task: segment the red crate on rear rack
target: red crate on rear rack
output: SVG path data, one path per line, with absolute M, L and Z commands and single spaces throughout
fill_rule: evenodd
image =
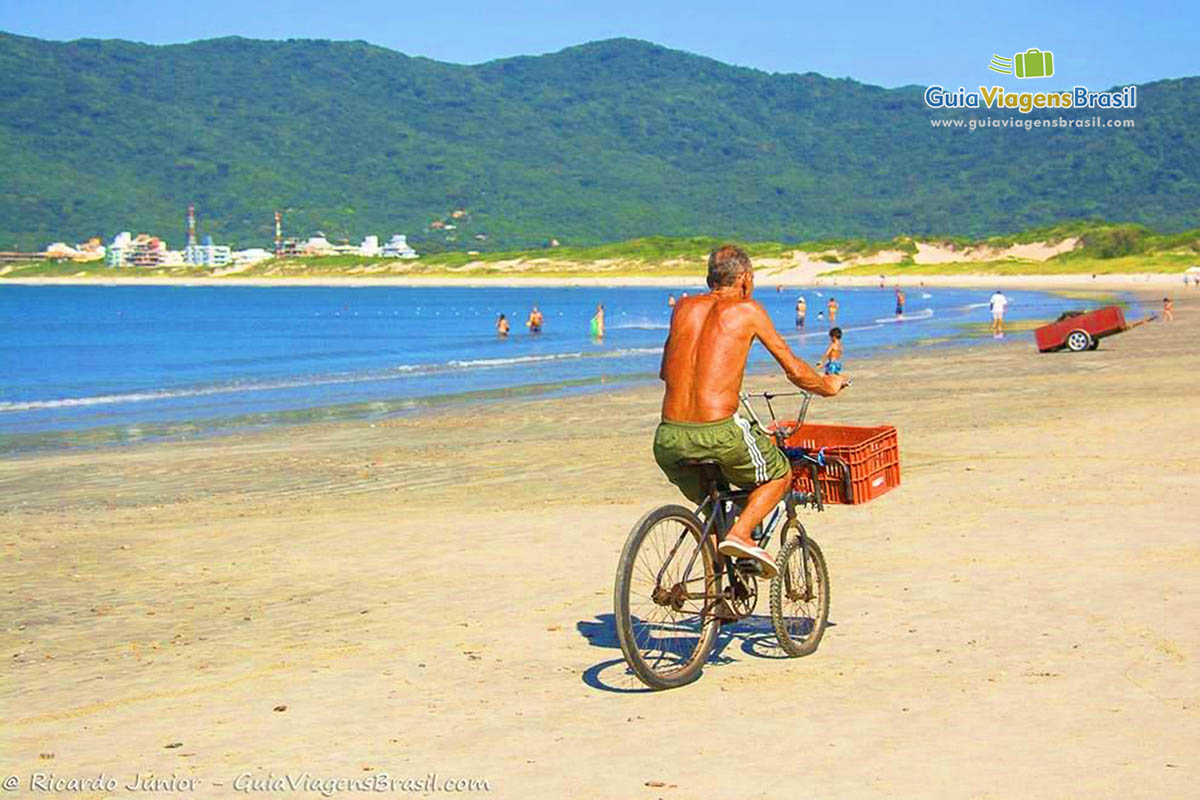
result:
M 836 425 L 806 424 L 786 439 L 787 447 L 803 447 L 815 457 L 823 447 L 826 464 L 817 470 L 824 503 L 859 504 L 873 500 L 900 484 L 900 470 L 897 430 L 892 426 L 861 427 Z M 797 462 L 793 469 L 793 485 L 797 491 L 813 492 L 811 471 L 807 462 Z

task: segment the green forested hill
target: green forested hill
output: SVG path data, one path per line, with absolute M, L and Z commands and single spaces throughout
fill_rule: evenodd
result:
M 152 232 L 180 245 L 185 206 L 196 203 L 202 232 L 238 246 L 269 245 L 273 210 L 284 209 L 287 233 L 298 236 L 322 230 L 332 238 L 407 232 L 426 248 L 528 248 L 555 237 L 564 244 L 586 244 L 654 234 L 730 236 L 754 241 L 908 234 L 989 235 L 1072 218 L 1126 219 L 1168 231 L 1200 226 L 1200 78 L 1142 85 L 1136 111 L 1108 113 L 1137 120 L 1135 130 L 933 130 L 920 88 L 885 89 L 815 75 L 767 74 L 633 40 L 606 40 L 550 54 L 462 67 L 409 56 L 359 42 L 214 40 L 167 47 L 89 39 L 61 44 L 0 33 L 0 249 L 36 247 L 124 230 Z M 457 207 L 469 212 L 452 233 L 430 231 L 427 226 Z

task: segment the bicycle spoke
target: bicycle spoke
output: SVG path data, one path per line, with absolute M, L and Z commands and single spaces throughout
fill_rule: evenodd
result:
M 807 655 L 815 650 L 823 634 L 828 612 L 828 577 L 823 556 L 815 542 L 806 536 L 802 552 L 799 538 L 793 538 L 785 544 L 781 575 L 772 584 L 772 619 L 781 646 L 793 656 Z
M 693 663 L 707 626 L 715 623 L 704 614 L 707 605 L 706 560 L 698 534 L 679 520 L 665 519 L 646 533 L 634 558 L 630 575 L 629 598 L 629 614 L 635 647 L 647 667 L 656 674 L 667 675 L 685 669 Z M 693 561 L 700 565 L 699 574 L 691 574 Z M 701 599 L 690 598 L 688 594 L 701 594 Z

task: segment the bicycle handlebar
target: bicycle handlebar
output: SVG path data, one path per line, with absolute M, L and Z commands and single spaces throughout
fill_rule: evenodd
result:
M 766 403 L 768 411 L 771 416 L 771 421 L 777 434 L 782 433 L 784 438 L 799 429 L 803 424 L 810 402 L 815 394 L 804 390 L 785 392 L 765 392 L 757 393 L 739 392 L 739 398 L 742 404 L 755 422 L 761 427 L 765 428 L 749 402 L 751 398 L 762 398 Z M 797 413 L 795 426 L 783 431 L 779 427 L 779 423 L 770 400 L 781 397 L 803 397 L 800 408 Z M 852 384 L 852 379 L 846 379 L 841 388 L 846 389 Z

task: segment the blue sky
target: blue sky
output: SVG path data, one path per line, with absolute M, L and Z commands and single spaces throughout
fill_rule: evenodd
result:
M 547 53 L 581 42 L 621 36 L 643 39 L 735 64 L 777 72 L 813 72 L 887 86 L 940 83 L 945 86 L 1020 85 L 1028 81 L 1003 80 L 986 68 L 991 54 L 1008 55 L 1033 47 L 1054 51 L 1056 62 L 1055 86 L 1080 84 L 1099 89 L 1121 84 L 1200 74 L 1200 2 L 1062 2 L 1015 0 L 974 5 L 961 2 L 806 2 L 802 0 L 729 0 L 575 2 L 462 0 L 450 3 L 385 0 L 341 0 L 335 3 L 305 0 L 0 0 L 0 30 L 48 39 L 119 38 L 151 43 L 175 43 L 228 35 L 273 39 L 299 38 L 360 39 L 403 52 L 458 63 L 475 63 L 515 55 Z

